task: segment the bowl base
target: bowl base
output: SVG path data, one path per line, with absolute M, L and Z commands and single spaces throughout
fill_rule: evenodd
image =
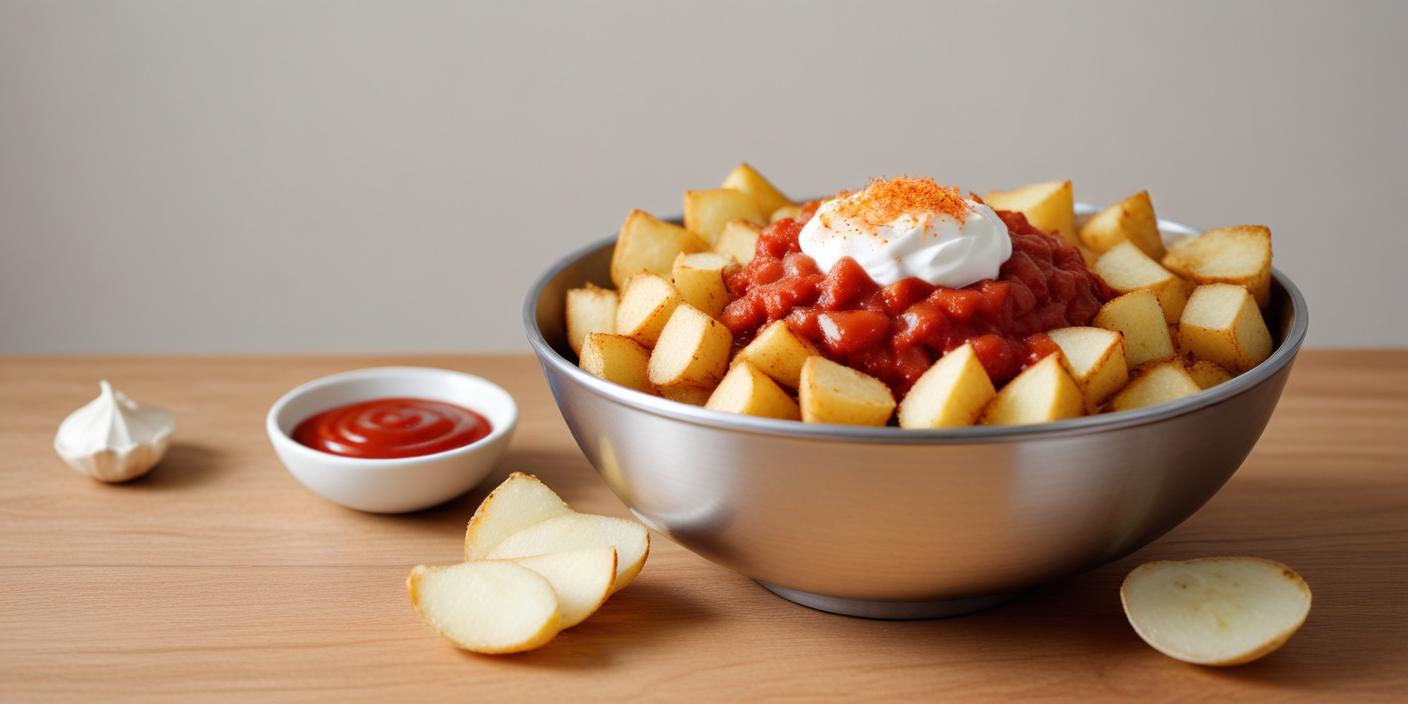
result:
M 945 618 L 963 615 L 997 606 L 1016 597 L 1017 593 L 1009 593 L 950 600 L 912 601 L 856 600 L 805 592 L 758 581 L 760 585 L 777 596 L 797 604 L 821 611 L 855 617 L 886 620 L 912 620 Z

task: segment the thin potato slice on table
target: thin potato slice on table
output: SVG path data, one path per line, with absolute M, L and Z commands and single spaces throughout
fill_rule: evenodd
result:
M 801 420 L 798 403 L 774 381 L 751 364 L 745 361 L 733 366 L 710 396 L 705 406 L 710 409 L 755 416 L 791 420 Z
M 1168 360 L 1174 357 L 1175 353 L 1170 332 L 1157 298 L 1150 291 L 1140 290 L 1120 296 L 1105 303 L 1092 321 L 1092 325 L 1121 333 L 1125 344 L 1126 362 L 1131 369 L 1148 363 Z
M 1187 371 L 1200 388 L 1205 390 L 1231 379 L 1233 375 L 1215 363 L 1204 360 L 1198 360 L 1189 366 Z
M 656 387 L 714 387 L 727 371 L 733 336 L 725 326 L 689 304 L 679 304 L 661 332 L 648 364 L 648 378 Z
M 798 389 L 802 367 L 810 357 L 821 355 L 819 351 L 812 343 L 796 334 L 784 321 L 779 320 L 768 325 L 759 332 L 756 337 L 735 356 L 733 363 L 748 361 L 786 388 Z
M 981 422 L 986 425 L 1017 425 L 1050 422 L 1084 415 L 1085 404 L 1084 396 L 1061 362 L 1058 354 L 1052 354 L 1024 370 L 1001 389 L 985 411 Z
M 617 557 L 614 548 L 606 546 L 550 553 L 515 559 L 514 563 L 532 570 L 547 580 L 557 595 L 560 618 L 559 628 L 563 630 L 579 624 L 596 611 L 610 595 L 615 581 Z
M 640 210 L 635 210 L 630 213 L 620 229 L 610 265 L 610 277 L 618 289 L 624 289 L 626 282 L 633 276 L 640 273 L 647 273 L 669 276 L 674 260 L 682 252 L 699 252 L 708 250 L 708 244 L 696 234 L 674 224 L 662 221 Z
M 1038 183 L 1003 192 L 989 192 L 983 199 L 993 209 L 1021 212 L 1033 226 L 1046 232 L 1057 233 L 1073 246 L 1081 244 L 1076 237 L 1073 189 L 1070 180 Z
M 805 361 L 799 377 L 799 398 L 803 422 L 874 426 L 884 426 L 897 406 L 890 389 L 880 380 L 820 356 L 812 356 Z
M 729 295 L 723 280 L 723 271 L 731 262 L 730 258 L 716 252 L 704 252 L 700 253 L 682 253 L 676 258 L 672 270 L 673 282 L 683 301 L 699 309 L 712 317 L 717 317 L 728 302 Z
M 1117 332 L 1095 327 L 1069 327 L 1050 331 L 1046 333 L 1061 350 L 1061 359 L 1071 377 L 1082 390 L 1088 412 L 1094 412 L 1112 395 L 1125 386 L 1129 377 L 1122 335 Z
M 738 190 L 750 196 L 756 204 L 760 214 L 764 215 L 771 214 L 784 207 L 793 206 L 792 202 L 771 183 L 750 165 L 745 162 L 736 167 L 724 180 L 722 187 Z
M 743 220 L 761 225 L 767 222 L 754 199 L 744 192 L 730 188 L 718 188 L 699 191 L 686 191 L 684 195 L 684 220 L 685 228 L 698 234 L 711 244 L 716 242 L 727 223 L 734 220 Z
M 976 423 L 986 406 L 997 393 L 971 344 L 966 343 L 945 354 L 918 378 L 898 407 L 898 422 L 902 428 L 931 428 L 971 426 Z
M 622 292 L 616 319 L 616 333 L 630 338 L 647 347 L 653 347 L 672 314 L 681 301 L 681 297 L 671 282 L 661 276 L 653 274 L 637 274 L 628 281 Z
M 475 560 L 485 558 L 497 544 L 516 532 L 534 524 L 557 516 L 572 513 L 572 509 L 554 492 L 535 476 L 515 471 L 485 498 L 471 518 L 467 526 L 465 538 L 465 560 Z
M 1166 324 L 1177 323 L 1192 287 L 1184 280 L 1166 269 L 1131 242 L 1122 242 L 1115 245 L 1096 260 L 1091 270 L 1117 292 L 1126 293 L 1138 290 L 1148 290 L 1158 298 Z
M 741 265 L 746 265 L 752 261 L 755 255 L 761 228 L 754 224 L 743 220 L 733 220 L 726 224 L 714 246 L 714 251 L 730 257 Z
M 1123 241 L 1131 243 L 1155 260 L 1162 259 L 1166 253 L 1151 200 L 1147 191 L 1141 191 L 1091 216 L 1081 228 L 1079 234 L 1080 240 L 1094 252 L 1104 253 Z
M 593 333 L 588 335 L 580 354 L 579 368 L 597 377 L 639 391 L 651 392 L 653 388 L 649 381 L 647 369 L 650 351 L 642 345 L 629 337 L 600 333 Z
M 1175 400 L 1196 394 L 1202 389 L 1187 372 L 1180 361 L 1175 360 L 1154 365 L 1144 370 L 1111 400 L 1111 409 L 1115 411 L 1127 411 Z
M 427 624 L 457 647 L 478 653 L 510 653 L 527 651 L 539 647 L 554 637 L 561 628 L 559 601 L 550 583 L 542 576 L 528 568 L 510 562 L 483 561 L 444 566 L 421 565 L 414 568 L 407 579 L 407 591 L 412 603 Z
M 587 283 L 585 287 L 568 290 L 565 301 L 566 328 L 569 345 L 573 352 L 580 355 L 583 342 L 587 334 L 596 332 L 603 333 L 614 333 L 616 312 L 619 302 L 618 292 Z
M 1190 297 L 1179 324 L 1179 339 L 1181 347 L 1199 359 L 1212 362 L 1234 373 L 1245 372 L 1269 357 L 1272 350 L 1273 340 L 1253 296 L 1243 287 L 1230 284 L 1206 284 L 1198 287 Z
M 649 533 L 642 524 L 612 517 L 577 513 L 570 513 L 534 524 L 515 533 L 499 544 L 489 555 L 490 560 L 514 560 L 565 551 L 604 547 L 614 547 L 617 556 L 616 569 L 611 592 L 616 592 L 628 585 L 640 571 L 649 553 Z
M 1260 307 L 1269 304 L 1272 255 L 1271 231 L 1263 225 L 1244 225 L 1211 230 L 1176 243 L 1163 259 L 1163 266 L 1197 284 L 1226 283 L 1244 286 L 1251 291 Z

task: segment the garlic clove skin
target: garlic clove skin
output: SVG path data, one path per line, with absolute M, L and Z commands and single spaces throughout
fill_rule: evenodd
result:
M 102 482 L 123 482 L 142 476 L 161 461 L 168 448 L 175 425 L 173 416 L 165 410 L 140 405 L 114 389 L 107 381 L 102 380 L 100 397 L 71 413 L 61 424 L 55 438 L 55 450 L 66 463 L 75 470 Z

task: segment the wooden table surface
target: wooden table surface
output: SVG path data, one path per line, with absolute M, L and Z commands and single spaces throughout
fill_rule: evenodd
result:
M 582 511 L 627 515 L 574 446 L 534 362 L 527 357 L 309 358 L 0 358 L 0 700 L 256 701 L 646 699 L 725 701 L 767 699 L 1081 699 L 1322 701 L 1408 697 L 1408 352 L 1311 352 L 1302 354 L 1280 406 L 1257 450 L 1221 493 L 1184 525 L 1128 559 L 1043 588 L 1005 607 L 962 618 L 924 622 L 879 622 L 828 615 L 791 604 L 659 537 L 641 578 L 589 621 L 534 653 L 503 658 L 462 654 L 420 624 L 403 591 L 410 565 L 459 560 L 465 522 L 487 489 L 511 469 L 534 471 Z M 501 471 L 477 491 L 438 508 L 401 516 L 368 515 L 336 506 L 306 491 L 281 468 L 263 434 L 264 411 L 287 388 L 324 374 L 389 362 L 456 368 L 498 380 L 522 403 L 521 423 Z M 1284 649 L 1257 663 L 1234 669 L 1199 668 L 1170 660 L 1144 645 L 1125 623 L 1116 592 L 1123 575 L 1142 560 L 1248 553 L 1284 561 L 1302 573 L 1315 593 L 1308 623 Z M 180 426 L 167 460 L 145 478 L 123 485 L 101 485 L 66 469 L 52 452 L 52 435 L 64 415 L 96 395 L 98 378 L 107 378 L 134 398 L 173 410 Z

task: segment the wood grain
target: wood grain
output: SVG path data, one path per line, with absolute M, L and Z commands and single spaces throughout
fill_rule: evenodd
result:
M 282 391 L 319 375 L 389 362 L 443 366 L 485 375 L 508 387 L 522 405 L 522 422 L 500 476 L 518 467 L 539 474 L 580 510 L 626 515 L 576 449 L 532 360 L 526 357 L 310 358 L 0 358 L 0 699 L 7 701 L 90 699 L 141 701 L 252 700 L 260 701 L 642 699 L 744 700 L 819 699 L 997 699 L 1338 701 L 1395 698 L 1408 689 L 1408 351 L 1314 351 L 1302 355 L 1280 407 L 1256 451 L 1221 493 L 1184 525 L 1129 559 L 1043 588 L 1006 607 L 953 620 L 893 623 L 836 617 L 792 605 L 658 537 L 642 577 L 588 622 L 535 653 L 511 657 L 468 656 L 445 645 L 419 623 L 402 590 L 412 564 L 458 560 L 464 523 L 487 488 L 435 509 L 403 516 L 378 516 L 342 509 L 307 492 L 280 467 L 263 436 L 263 413 Z M 1144 646 L 1124 621 L 1116 593 L 1122 576 L 1139 561 L 1247 553 L 1282 560 L 1303 573 L 1315 592 L 1307 626 L 1281 651 L 1247 667 L 1223 670 L 1181 665 Z M 96 395 L 98 378 L 107 378 L 136 398 L 170 408 L 178 419 L 177 441 L 167 460 L 145 479 L 118 486 L 100 485 L 66 469 L 51 451 L 52 434 L 65 414 Z

